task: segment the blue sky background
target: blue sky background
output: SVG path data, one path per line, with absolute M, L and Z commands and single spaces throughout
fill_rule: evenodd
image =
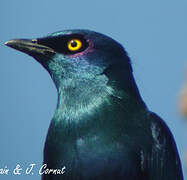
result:
M 86 0 L 72 1 L 56 0 L 52 1 L 46 0 L 34 0 L 30 1 L 20 0 L 15 1 L 5 0 L 0 0 L 0 60 L 0 115 L 0 168 L 7 166 L 11 170 L 18 164 L 25 168 L 32 163 L 37 164 L 36 170 L 42 163 L 42 155 L 44 142 L 49 124 L 55 109 L 57 97 L 56 90 L 47 72 L 32 58 L 24 54 L 9 48 L 2 44 L 6 41 L 15 38 L 36 38 L 47 34 L 53 32 L 65 29 L 79 28 L 90 29 L 109 35 L 124 45 L 132 60 L 135 78 L 143 98 L 150 109 L 160 115 L 167 123 L 174 135 L 179 151 L 181 158 L 187 149 L 187 125 L 183 119 L 179 115 L 177 107 L 178 99 L 178 94 L 184 80 L 185 68 L 187 64 L 187 25 L 186 21 L 187 13 L 186 9 L 187 5 L 187 0 L 172 1 L 168 0 L 159 0 L 155 1 L 151 0 L 117 0 L 119 1 L 98 0 L 90 1 Z M 17 176 L 7 175 L 0 175 L 0 179 L 9 180 L 13 178 L 21 180 L 41 179 L 36 171 L 34 175 L 23 175 Z

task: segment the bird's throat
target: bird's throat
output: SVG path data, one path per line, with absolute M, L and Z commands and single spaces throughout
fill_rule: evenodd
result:
M 77 80 L 75 81 L 72 79 L 65 80 L 60 88 L 58 88 L 58 101 L 56 110 L 54 118 L 56 122 L 62 121 L 66 122 L 67 121 L 75 121 L 77 122 L 86 116 L 90 116 L 96 113 L 102 104 L 107 103 L 109 97 L 113 94 L 113 90 L 111 87 L 107 86 L 107 78 L 103 75 L 101 75 L 94 79 L 81 80 Z

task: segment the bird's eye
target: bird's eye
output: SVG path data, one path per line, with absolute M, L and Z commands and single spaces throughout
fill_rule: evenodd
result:
M 81 49 L 82 45 L 82 42 L 78 39 L 71 39 L 68 43 L 67 45 L 69 50 L 72 51 L 79 51 L 77 50 Z

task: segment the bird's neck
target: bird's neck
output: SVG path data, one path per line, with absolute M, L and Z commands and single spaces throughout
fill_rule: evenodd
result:
M 140 96 L 137 88 L 133 78 L 130 80 L 131 86 L 122 86 L 115 84 L 109 82 L 106 75 L 100 75 L 92 79 L 78 79 L 77 77 L 75 82 L 73 79 L 68 79 L 64 80 L 63 85 L 58 88 L 58 101 L 57 106 L 53 120 L 56 124 L 73 125 L 79 125 L 83 122 L 84 124 L 88 120 L 96 122 L 95 117 L 100 115 L 98 113 L 111 113 L 111 106 L 116 108 L 114 111 L 121 107 L 126 108 L 126 110 L 131 109 L 130 104 L 136 105 L 144 108 L 145 106 Z M 126 83 L 129 84 L 129 82 Z

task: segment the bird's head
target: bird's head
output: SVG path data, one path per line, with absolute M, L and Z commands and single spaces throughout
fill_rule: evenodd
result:
M 71 112 L 75 112 L 73 116 L 76 116 L 84 112 L 89 112 L 98 107 L 105 102 L 111 104 L 111 103 L 122 102 L 127 103 L 132 100 L 144 104 L 141 98 L 133 77 L 130 60 L 122 46 L 116 41 L 109 37 L 99 33 L 87 30 L 67 30 L 50 34 L 44 37 L 30 40 L 26 39 L 19 39 L 11 40 L 5 43 L 8 46 L 23 52 L 35 58 L 50 74 L 57 88 L 58 94 L 58 102 L 57 107 L 63 109 L 64 117 L 70 117 Z M 61 112 L 60 116 L 62 116 Z
M 87 30 L 67 30 L 50 34 L 47 36 L 40 38 L 28 40 L 29 39 L 19 39 L 11 40 L 5 43 L 8 46 L 23 52 L 33 57 L 49 72 L 57 87 L 66 79 L 91 79 L 103 74 L 106 74 L 109 69 L 114 68 L 117 72 L 120 69 L 131 71 L 131 66 L 127 55 L 123 48 L 119 43 L 112 39 L 102 34 Z

